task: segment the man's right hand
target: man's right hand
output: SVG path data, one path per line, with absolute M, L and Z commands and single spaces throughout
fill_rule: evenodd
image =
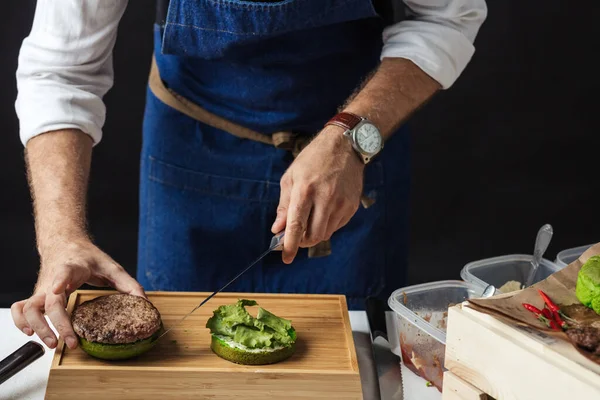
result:
M 144 291 L 140 284 L 133 278 L 116 262 L 87 239 L 72 241 L 65 241 L 56 243 L 42 254 L 42 264 L 38 281 L 33 294 L 30 298 L 14 303 L 11 308 L 12 315 L 15 325 L 29 337 L 35 332 L 50 349 L 57 346 L 57 338 L 44 317 L 45 313 L 69 348 L 76 348 L 78 342 L 66 310 L 66 304 L 68 296 L 85 283 L 96 286 L 110 286 L 121 292 L 145 297 Z

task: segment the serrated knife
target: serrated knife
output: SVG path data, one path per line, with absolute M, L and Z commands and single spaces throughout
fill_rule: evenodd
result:
M 273 236 L 269 248 L 248 266 L 240 272 L 223 286 L 204 299 L 202 302 L 193 309 L 160 335 L 156 340 L 158 340 L 163 337 L 174 328 L 181 324 L 184 320 L 207 302 L 220 292 L 224 290 L 260 261 L 266 256 L 273 251 L 277 251 L 281 249 L 283 245 L 284 231 L 283 231 Z

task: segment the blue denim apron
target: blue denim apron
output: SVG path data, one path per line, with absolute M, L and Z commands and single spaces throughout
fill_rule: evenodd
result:
M 282 131 L 311 135 L 317 133 L 380 61 L 382 24 L 369 0 L 285 0 L 277 2 L 252 2 L 236 0 L 171 0 L 165 25 L 155 25 L 155 55 L 160 75 L 166 86 L 211 112 L 239 124 L 267 134 Z M 264 251 L 270 242 L 270 226 L 274 220 L 280 192 L 279 180 L 292 161 L 290 153 L 261 143 L 242 139 L 194 120 L 165 105 L 148 90 L 143 130 L 140 189 L 140 213 L 137 280 L 148 290 L 214 291 Z M 359 210 L 349 223 L 331 238 L 332 255 L 320 258 L 308 258 L 306 250 L 302 250 L 292 265 L 283 265 L 280 253 L 272 253 L 231 286 L 229 292 L 332 293 L 347 295 L 350 309 L 361 309 L 366 296 L 386 297 L 405 282 L 409 172 L 408 134 L 402 128 L 386 145 L 385 151 L 365 169 L 365 193 L 377 200 L 372 207 Z

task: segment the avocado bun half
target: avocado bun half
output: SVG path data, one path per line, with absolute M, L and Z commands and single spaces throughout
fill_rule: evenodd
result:
M 152 348 L 163 329 L 160 313 L 152 303 L 142 297 L 125 294 L 113 294 L 103 296 L 81 303 L 72 313 L 71 320 L 74 330 L 78 337 L 81 349 L 91 356 L 101 359 L 110 360 L 121 360 L 139 356 Z
M 276 316 L 264 309 L 259 307 L 257 317 L 250 315 L 245 307 L 258 305 L 255 301 L 243 299 L 234 304 L 221 306 L 213 312 L 213 316 L 208 320 L 206 326 L 211 332 L 211 349 L 217 356 L 234 363 L 246 365 L 261 365 L 272 364 L 283 361 L 289 358 L 295 353 L 297 336 L 296 332 L 290 321 Z
M 253 349 L 242 347 L 237 343 L 233 343 L 223 336 L 212 335 L 211 342 L 211 349 L 215 354 L 224 359 L 231 362 L 244 365 L 264 365 L 277 363 L 286 360 L 294 354 L 295 350 L 295 343 L 287 346 L 280 346 L 275 348 Z

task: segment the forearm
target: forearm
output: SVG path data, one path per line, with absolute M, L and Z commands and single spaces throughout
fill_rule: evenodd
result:
M 397 7 L 405 7 L 412 17 L 384 28 L 383 39 L 384 45 L 381 56 L 382 62 L 376 72 L 368 82 L 347 105 L 345 110 L 371 119 L 379 128 L 386 139 L 438 90 L 449 88 L 461 74 L 474 54 L 474 40 L 487 15 L 487 6 L 485 0 L 446 0 L 433 2 L 425 0 L 395 0 Z
M 61 130 L 43 134 L 35 137 L 28 141 L 26 148 L 26 159 L 29 183 L 33 200 L 37 243 L 38 250 L 42 256 L 46 249 L 53 246 L 59 241 L 80 238 L 86 235 L 86 195 L 91 159 L 92 146 L 93 142 L 89 136 L 77 130 Z
M 378 127 L 385 139 L 389 138 L 398 128 L 405 121 L 436 92 L 441 89 L 440 85 L 411 61 L 403 58 L 384 58 L 378 69 L 366 83 L 348 103 L 343 110 L 368 118 Z

